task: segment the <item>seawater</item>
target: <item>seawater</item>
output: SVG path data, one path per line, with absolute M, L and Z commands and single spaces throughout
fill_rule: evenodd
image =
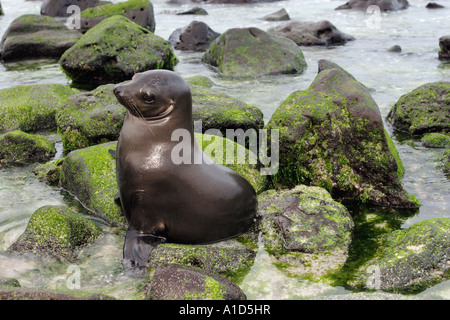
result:
M 294 0 L 260 4 L 234 5 L 220 5 L 192 3 L 180 0 L 177 5 L 164 0 L 153 0 L 156 22 L 156 34 L 167 39 L 174 30 L 188 25 L 192 20 L 203 21 L 219 34 L 234 27 L 257 27 L 264 30 L 283 22 L 270 22 L 259 19 L 282 8 L 286 9 L 292 20 L 312 21 L 329 20 L 340 30 L 355 37 L 354 41 L 335 47 L 302 47 L 308 67 L 303 73 L 295 75 L 280 75 L 247 80 L 231 80 L 223 77 L 201 62 L 202 53 L 175 51 L 180 61 L 174 70 L 184 77 L 202 75 L 210 77 L 215 83 L 214 88 L 262 109 L 266 123 L 280 103 L 292 92 L 306 89 L 317 75 L 317 60 L 328 59 L 338 64 L 372 90 L 372 95 L 379 107 L 383 119 L 400 96 L 425 83 L 450 79 L 450 65 L 438 60 L 438 39 L 450 31 L 450 0 L 439 0 L 445 9 L 430 10 L 425 8 L 429 0 L 409 0 L 410 8 L 401 11 L 381 13 L 378 26 L 370 23 L 371 16 L 364 12 L 333 10 L 346 1 L 330 0 Z M 32 212 L 44 205 L 68 205 L 83 214 L 89 215 L 71 196 L 36 179 L 32 172 L 34 165 L 16 168 L 0 169 L 0 277 L 16 278 L 26 288 L 69 290 L 70 266 L 75 265 L 80 272 L 80 290 L 103 293 L 122 299 L 140 298 L 139 290 L 147 279 L 136 279 L 123 274 L 120 261 L 123 241 L 123 230 L 112 228 L 96 218 L 90 217 L 104 229 L 105 236 L 81 253 L 82 260 L 74 261 L 37 260 L 31 256 L 8 256 L 3 253 L 24 231 Z M 405 167 L 404 188 L 421 200 L 422 206 L 416 214 L 401 221 L 400 227 L 404 228 L 424 219 L 443 217 L 450 218 L 450 183 L 437 166 L 435 160 L 443 150 L 423 148 L 417 140 L 394 133 L 386 122 L 385 127 L 393 139 Z M 249 299 L 300 299 L 333 298 L 352 293 L 348 289 L 287 276 L 273 265 L 269 256 L 261 246 L 254 265 L 240 285 Z M 39 83 L 53 83 L 70 84 L 56 60 L 42 60 L 0 64 L 0 89 L 19 85 Z M 14 19 L 23 14 L 39 14 L 42 1 L 1 0 L 5 16 L 0 17 L 0 36 Z M 450 280 L 418 294 L 414 298 L 450 299 Z M 210 14 L 205 16 L 174 15 L 200 5 Z M 60 149 L 55 158 L 62 157 L 60 137 L 53 133 L 45 133 Z M 392 45 L 401 45 L 402 53 L 387 52 Z M 376 297 L 376 293 L 366 293 L 364 298 Z M 392 298 L 408 298 L 400 295 L 391 295 Z M 357 211 L 370 209 L 358 207 Z

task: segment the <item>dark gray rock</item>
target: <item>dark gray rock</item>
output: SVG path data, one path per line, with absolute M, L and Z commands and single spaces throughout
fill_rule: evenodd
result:
M 174 47 L 174 49 L 186 51 L 186 50 L 201 51 L 205 51 L 209 46 L 212 41 L 217 38 L 220 34 L 211 29 L 206 23 L 197 21 L 192 21 L 189 25 L 182 28 L 176 29 L 171 35 L 168 40 L 170 44 Z
M 308 46 L 323 45 L 328 46 L 345 44 L 348 41 L 354 40 L 355 38 L 338 30 L 331 22 L 325 20 L 317 22 L 310 22 L 292 21 L 282 25 L 269 29 L 268 32 L 279 36 L 286 37 L 294 41 L 298 46 Z
M 450 35 L 444 35 L 446 36 L 442 36 L 439 40 L 439 45 L 440 49 L 439 54 L 439 60 L 450 60 Z
M 271 21 L 281 21 L 290 20 L 289 14 L 287 12 L 284 8 L 281 9 L 275 12 L 262 17 L 262 20 Z
M 405 9 L 409 7 L 409 4 L 407 0 L 351 0 L 346 3 L 336 8 L 336 10 L 352 9 L 366 11 L 368 7 L 373 5 L 379 7 L 381 11 L 393 11 Z

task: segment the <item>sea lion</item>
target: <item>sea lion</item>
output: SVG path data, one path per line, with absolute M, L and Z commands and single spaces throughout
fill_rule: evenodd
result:
M 192 113 L 192 99 L 189 85 L 174 72 L 166 70 L 153 70 L 135 74 L 130 82 L 116 85 L 113 91 L 119 102 L 128 109 L 118 142 L 116 154 L 116 172 L 121 206 L 128 222 L 128 227 L 123 250 L 123 265 L 134 267 L 142 267 L 147 264 L 152 249 L 159 244 L 165 242 L 188 244 L 203 244 L 216 242 L 237 236 L 247 231 L 254 222 L 257 208 L 256 192 L 247 180 L 233 171 L 210 160 L 197 164 L 193 161 L 189 163 L 174 164 L 170 156 L 174 147 L 181 142 L 170 139 L 175 129 L 187 129 L 191 136 L 190 142 L 192 159 L 208 159 L 196 142 L 194 135 Z

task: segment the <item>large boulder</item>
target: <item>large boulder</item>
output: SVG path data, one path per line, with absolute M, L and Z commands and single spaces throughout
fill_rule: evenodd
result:
M 170 44 L 174 47 L 174 49 L 186 51 L 186 50 L 199 51 L 205 51 L 209 46 L 212 41 L 220 35 L 220 34 L 211 29 L 206 23 L 197 21 L 192 21 L 189 25 L 182 28 L 176 29 L 170 36 L 168 40 Z
M 86 32 L 76 44 L 62 55 L 60 63 L 66 74 L 76 83 L 95 85 L 120 82 L 131 79 L 134 74 L 153 69 L 172 69 L 178 61 L 169 43 L 165 40 L 133 22 L 129 19 L 122 16 L 114 16 L 104 20 Z
M 317 22 L 313 22 L 291 21 L 268 30 L 268 32 L 280 36 L 286 37 L 294 41 L 298 46 L 310 46 L 321 45 L 328 46 L 345 44 L 348 41 L 355 40 L 352 36 L 346 34 L 337 29 L 332 23 L 326 20 L 324 20 Z
M 360 272 L 355 276 L 355 280 L 351 283 L 353 287 L 360 288 L 366 287 L 391 292 L 409 294 L 417 293 L 438 283 L 450 279 L 450 218 L 436 218 L 418 222 L 408 228 L 392 232 L 383 239 L 374 257 L 359 268 Z
M 0 117 L 2 120 L 0 123 L 0 132 L 10 131 L 19 129 L 26 132 L 52 129 L 56 129 L 55 113 L 65 102 L 68 97 L 78 92 L 70 87 L 59 84 L 35 84 L 33 85 L 25 85 L 8 88 L 0 90 Z
M 152 280 L 145 290 L 148 300 L 245 300 L 246 296 L 238 286 L 226 278 L 198 269 L 190 267 L 186 267 L 175 265 L 167 265 L 156 268 Z
M 274 263 L 284 265 L 283 270 L 291 275 L 306 276 L 318 280 L 326 275 L 341 269 L 348 257 L 348 252 L 351 241 L 354 224 L 349 212 L 343 205 L 333 200 L 328 192 L 324 188 L 300 185 L 290 190 L 270 190 L 258 195 L 258 217 L 261 233 L 261 239 L 267 252 L 273 257 Z
M 63 143 L 64 152 L 67 153 L 73 150 L 80 149 L 105 142 L 114 141 L 118 139 L 126 113 L 126 109 L 118 102 L 112 91 L 115 85 L 109 84 L 100 86 L 89 92 L 83 92 L 69 97 L 63 105 L 57 110 L 56 115 L 57 128 L 61 135 Z
M 447 36 L 442 36 L 439 40 L 439 44 L 440 50 L 438 54 L 439 60 L 450 60 L 450 35 L 445 35 Z
M 342 5 L 337 7 L 336 10 L 352 9 L 357 10 L 361 10 L 366 11 L 369 6 L 378 6 L 380 9 L 380 11 L 393 11 L 405 9 L 409 7 L 409 4 L 407 0 L 351 0 L 346 3 Z
M 55 155 L 56 151 L 55 146 L 47 139 L 38 135 L 30 134 L 17 130 L 0 135 L 0 165 L 22 163 L 45 162 Z
M 44 0 L 41 6 L 41 15 L 56 17 L 66 17 L 72 15 L 72 12 L 67 12 L 68 6 L 75 5 L 79 7 L 81 12 L 85 9 L 107 3 L 107 1 L 97 0 Z
M 99 226 L 95 225 L 92 221 L 86 218 L 66 207 L 52 206 L 44 206 L 35 211 L 30 219 L 25 231 L 13 245 L 8 250 L 18 252 L 32 252 L 39 255 L 48 255 L 65 259 L 71 259 L 75 257 L 81 248 L 94 240 L 100 236 L 102 232 Z
M 290 20 L 290 17 L 286 10 L 287 9 L 282 8 L 282 9 L 267 15 L 261 18 L 262 20 L 271 21 L 281 21 Z
M 357 199 L 363 202 L 397 207 L 418 208 L 417 200 L 403 189 L 400 181 L 401 175 L 398 171 L 401 162 L 394 146 L 385 132 L 378 106 L 371 96 L 368 89 L 339 67 L 333 67 L 333 64 L 326 64 L 319 68 L 320 72 L 308 89 L 294 92 L 281 103 L 266 126 L 269 130 L 279 130 L 279 154 L 280 164 L 278 173 L 271 176 L 273 183 L 291 187 L 300 184 L 322 186 L 336 197 Z
M 428 83 L 423 85 L 400 97 L 387 115 L 387 120 L 393 125 L 394 129 L 408 133 L 412 135 L 421 135 L 428 132 L 450 132 L 450 82 L 446 81 Z
M 257 28 L 234 28 L 228 30 L 213 41 L 203 56 L 202 61 L 212 66 L 217 68 L 220 73 L 225 76 L 238 77 L 254 77 L 277 74 L 296 73 L 302 72 L 306 67 L 306 63 L 302 51 L 292 40 L 267 33 Z
M 17 18 L 10 24 L 3 37 L 0 47 L 0 52 L 2 60 L 7 61 L 34 58 L 59 58 L 65 51 L 71 47 L 81 38 L 82 34 L 77 30 L 70 30 L 61 22 L 57 21 L 51 17 L 28 14 Z
M 155 32 L 155 20 L 153 6 L 149 0 L 131 0 L 112 4 L 106 4 L 87 9 L 82 11 L 80 17 L 80 24 L 81 30 L 86 31 L 99 23 L 105 19 L 117 15 L 121 15 L 152 32 Z

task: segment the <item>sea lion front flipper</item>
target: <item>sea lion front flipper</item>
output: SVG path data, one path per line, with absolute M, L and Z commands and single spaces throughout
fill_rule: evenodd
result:
M 110 153 L 113 158 L 116 158 L 116 150 L 110 149 L 108 149 L 109 154 Z
M 143 234 L 131 229 L 127 231 L 123 252 L 124 259 L 123 260 L 123 265 L 126 267 L 136 267 L 141 268 L 145 267 L 148 262 L 151 251 L 158 245 L 165 242 L 166 238 L 153 235 L 149 234 Z

